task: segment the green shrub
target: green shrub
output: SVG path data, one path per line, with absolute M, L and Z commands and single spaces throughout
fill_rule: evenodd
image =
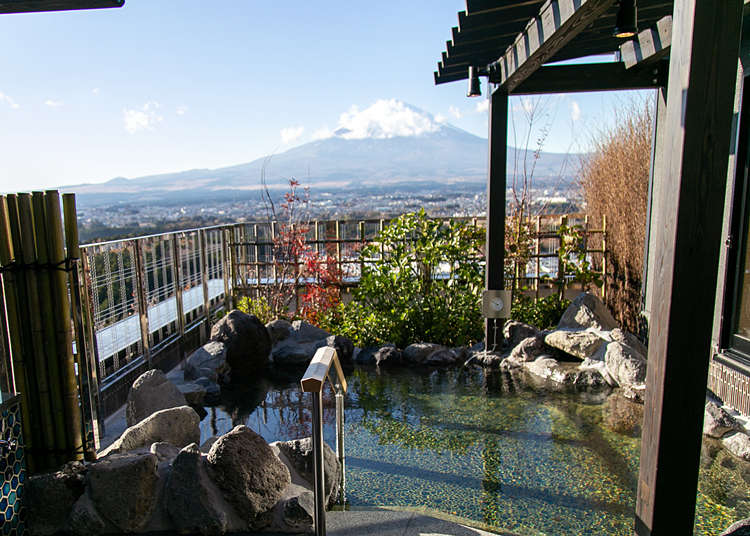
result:
M 422 210 L 416 213 L 403 215 L 389 224 L 372 243 L 365 246 L 360 253 L 363 260 L 361 279 L 350 304 L 338 306 L 327 313 L 321 322 L 329 330 L 349 337 L 359 346 L 390 342 L 402 347 L 417 341 L 427 341 L 447 345 L 462 345 L 481 339 L 483 334 L 480 298 L 483 285 L 483 267 L 480 255 L 484 237 L 483 230 L 461 221 L 430 220 Z
M 238 302 L 236 308 L 243 312 L 256 316 L 264 325 L 274 319 L 270 306 L 266 298 L 261 296 L 255 298 L 241 297 Z
M 559 322 L 566 308 L 570 305 L 570 301 L 557 295 L 552 295 L 536 300 L 534 298 L 525 296 L 519 293 L 515 296 L 514 302 L 511 308 L 511 319 L 529 324 L 540 329 L 548 329 L 556 326 Z

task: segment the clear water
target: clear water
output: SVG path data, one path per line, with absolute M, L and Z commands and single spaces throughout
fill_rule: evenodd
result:
M 346 457 L 347 499 L 352 506 L 404 506 L 429 508 L 496 528 L 531 535 L 603 535 L 632 534 L 640 441 L 642 407 L 618 396 L 552 393 L 518 386 L 506 376 L 486 374 L 480 370 L 417 372 L 358 369 L 349 372 L 350 388 L 346 398 Z M 310 436 L 310 402 L 300 391 L 298 382 L 259 380 L 258 385 L 229 393 L 226 405 L 209 409 L 201 424 L 204 438 L 224 433 L 237 424 L 246 424 L 270 442 Z M 704 448 L 695 534 L 717 534 L 733 521 L 750 515 L 750 468 L 708 443 Z M 333 446 L 335 418 L 332 393 L 326 392 L 324 438 Z

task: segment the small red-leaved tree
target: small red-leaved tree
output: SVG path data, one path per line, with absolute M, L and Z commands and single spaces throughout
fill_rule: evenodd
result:
M 330 255 L 319 253 L 307 240 L 311 227 L 309 212 L 310 196 L 308 187 L 301 187 L 298 180 L 291 178 L 288 183 L 290 188 L 284 194 L 278 210 L 264 181 L 264 199 L 267 205 L 269 219 L 278 223 L 278 228 L 272 240 L 272 247 L 274 274 L 269 284 L 263 286 L 260 295 L 268 303 L 271 318 L 287 318 L 300 317 L 316 324 L 320 313 L 340 303 L 341 274 L 336 262 Z M 302 296 L 298 296 L 298 289 L 303 289 Z

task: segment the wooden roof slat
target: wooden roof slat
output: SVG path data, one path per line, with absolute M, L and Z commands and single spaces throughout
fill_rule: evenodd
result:
M 498 61 L 500 84 L 510 91 L 536 69 L 553 57 L 563 47 L 613 5 L 615 0 L 588 0 L 584 3 L 574 0 L 549 0 L 543 7 L 538 16 L 530 22 L 524 31 L 519 34 L 515 41 L 505 52 Z
M 655 25 L 639 33 L 635 38 L 624 43 L 619 48 L 621 56 L 626 68 L 630 68 L 645 62 L 650 62 L 659 59 L 668 53 L 671 45 L 672 25 L 672 16 L 666 16 Z
M 456 73 L 465 79 L 468 65 L 483 67 L 493 63 L 510 51 L 527 29 L 530 23 L 538 18 L 539 13 L 552 4 L 552 0 L 467 0 L 467 10 L 458 13 L 458 27 L 452 31 L 452 40 L 447 42 L 442 67 L 438 72 L 437 83 L 445 83 L 443 76 L 450 76 L 452 82 Z M 615 0 L 609 7 L 591 21 L 570 40 L 542 62 L 546 63 L 618 51 L 623 41 L 612 36 L 612 30 L 615 24 L 617 8 Z M 641 28 L 653 26 L 662 18 L 671 14 L 674 0 L 638 0 L 638 21 Z M 528 56 L 531 52 L 532 43 L 526 36 L 522 47 L 513 52 L 520 58 Z M 573 4 L 583 7 L 591 0 L 572 0 Z
M 466 11 L 467 15 L 480 14 L 478 13 L 493 12 L 515 9 L 522 6 L 538 3 L 540 0 L 466 0 Z
M 124 6 L 124 0 L 0 0 L 0 14 L 38 12 L 76 10 L 110 8 L 118 8 Z

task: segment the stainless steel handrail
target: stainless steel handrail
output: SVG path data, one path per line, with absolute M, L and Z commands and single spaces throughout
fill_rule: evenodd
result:
M 312 392 L 313 406 L 312 431 L 314 466 L 314 499 L 315 503 L 314 520 L 315 536 L 325 536 L 326 532 L 325 511 L 326 503 L 325 499 L 322 406 L 322 392 L 326 378 L 330 381 L 335 390 L 336 408 L 336 454 L 341 466 L 340 497 L 344 497 L 345 486 L 344 443 L 343 427 L 344 423 L 344 393 L 347 389 L 347 384 L 336 350 L 331 347 L 321 347 L 316 352 L 301 381 L 302 392 Z M 335 369 L 336 375 L 336 383 L 331 379 L 330 372 L 332 365 Z

